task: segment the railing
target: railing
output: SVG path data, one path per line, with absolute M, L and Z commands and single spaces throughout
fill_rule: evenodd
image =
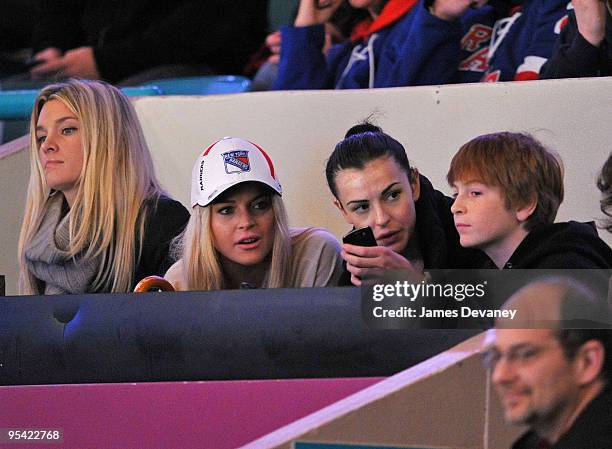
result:
M 181 292 L 14 297 L 0 298 L 0 385 L 102 382 L 125 382 L 179 380 L 205 380 L 388 376 L 424 360 L 475 334 L 476 330 L 389 330 L 369 328 L 361 317 L 361 293 L 359 288 L 312 288 L 308 289 L 266 289 L 199 292 Z

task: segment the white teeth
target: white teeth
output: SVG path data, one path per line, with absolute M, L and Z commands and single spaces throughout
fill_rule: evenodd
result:
M 256 238 L 248 238 L 250 239 L 245 239 L 240 241 L 240 243 L 247 244 L 248 244 L 252 243 L 256 241 Z

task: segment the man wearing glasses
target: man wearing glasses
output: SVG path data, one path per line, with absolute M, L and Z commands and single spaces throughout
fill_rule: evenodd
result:
M 612 389 L 610 384 L 612 369 L 611 329 L 563 329 L 559 327 L 561 310 L 567 308 L 564 300 L 568 293 L 568 285 L 554 281 L 527 286 L 511 299 L 506 307 L 518 307 L 532 325 L 537 318 L 540 324 L 548 322 L 548 328 L 535 328 L 527 329 L 509 328 L 508 323 L 498 323 L 497 328 L 491 331 L 488 349 L 483 353 L 483 362 L 491 374 L 492 381 L 501 399 L 506 421 L 512 424 L 529 426 L 529 430 L 513 445 L 512 449 L 612 449 Z M 525 298 L 537 300 L 527 308 Z M 551 326 L 554 320 L 557 314 L 556 326 Z M 546 310 L 540 306 L 546 302 Z M 607 318 L 600 320 L 609 323 Z

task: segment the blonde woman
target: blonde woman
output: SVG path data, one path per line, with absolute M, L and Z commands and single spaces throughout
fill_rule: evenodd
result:
M 171 267 L 165 277 L 178 290 L 209 290 L 242 288 L 311 287 L 336 285 L 341 271 L 338 242 L 330 233 L 318 228 L 288 228 L 286 212 L 281 198 L 282 190 L 269 156 L 257 145 L 239 138 L 225 138 L 211 145 L 198 159 L 193 169 L 191 202 L 193 209 L 191 218 L 183 235 L 177 241 L 178 252 L 183 257 Z
M 132 105 L 121 91 L 103 82 L 71 80 L 45 87 L 36 99 L 31 118 L 30 176 L 24 219 L 19 240 L 20 294 L 67 294 L 93 292 L 129 292 L 142 277 L 152 274 L 162 274 L 172 262 L 168 257 L 169 242 L 182 231 L 189 215 L 183 206 L 165 196 L 156 179 L 151 158 L 139 123 Z

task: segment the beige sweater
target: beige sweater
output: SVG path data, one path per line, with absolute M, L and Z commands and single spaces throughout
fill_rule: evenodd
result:
M 342 270 L 342 260 L 339 255 L 340 247 L 336 238 L 323 228 L 290 228 L 292 246 L 290 283 L 287 288 L 336 286 Z M 165 277 L 174 287 L 178 291 L 187 290 L 183 260 L 179 259 L 166 273 Z

